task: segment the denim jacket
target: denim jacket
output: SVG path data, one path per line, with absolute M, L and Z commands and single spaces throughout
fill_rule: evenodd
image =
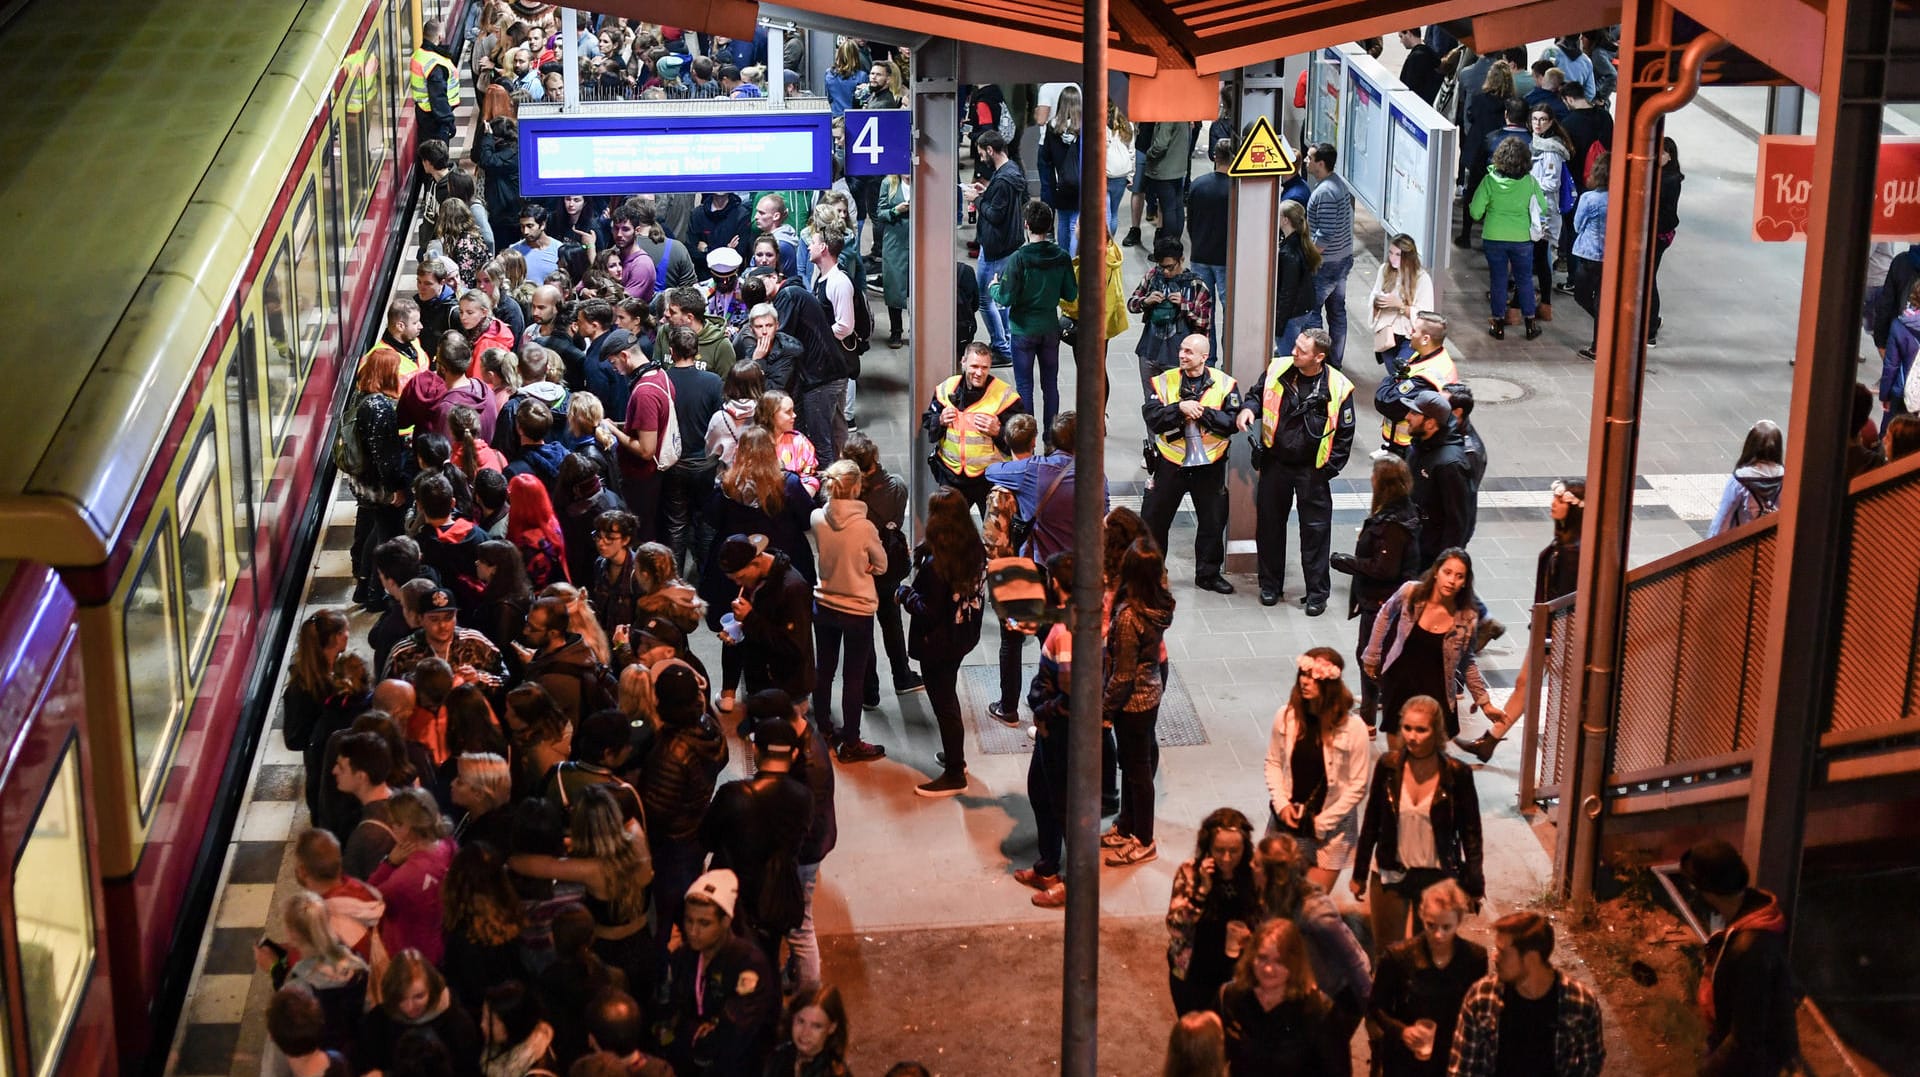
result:
M 1419 581 L 1414 580 L 1404 583 L 1384 605 L 1374 623 L 1371 636 L 1363 655 L 1363 665 L 1369 676 L 1380 677 L 1394 664 L 1420 615 L 1412 604 L 1412 594 Z M 1479 615 L 1470 603 L 1464 603 L 1454 614 L 1454 625 L 1442 642 L 1446 669 L 1457 670 L 1464 666 L 1467 686 L 1476 704 L 1484 709 L 1493 704 L 1474 656 L 1472 645 Z

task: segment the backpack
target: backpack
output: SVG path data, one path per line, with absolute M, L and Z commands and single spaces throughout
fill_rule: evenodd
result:
M 665 392 L 668 407 L 665 428 L 660 438 L 656 451 L 655 462 L 657 470 L 662 472 L 672 468 L 680 461 L 683 451 L 682 434 L 677 414 L 677 403 L 669 380 Z
M 857 357 L 869 351 L 873 327 L 873 319 L 865 289 L 856 285 L 853 289 L 853 303 L 854 325 L 853 332 L 845 339 L 836 338 L 841 348 L 847 355 L 843 357 L 850 371 L 844 376 L 857 377 L 858 367 Z M 826 294 L 825 282 L 826 274 L 822 273 L 815 279 L 814 294 L 824 309 L 829 325 L 834 319 L 833 307 Z
M 904 531 L 896 524 L 889 523 L 879 528 L 881 542 L 887 561 L 887 569 L 876 578 L 876 588 L 881 595 L 890 595 L 906 579 L 911 567 L 912 553 Z
M 358 478 L 363 475 L 368 463 L 357 430 L 358 411 L 361 403 L 367 395 L 356 388 L 350 391 L 338 426 L 332 457 L 334 464 L 339 471 L 351 477 Z
M 1735 507 L 1733 520 L 1736 524 L 1751 522 L 1778 510 L 1779 491 L 1767 492 L 1758 489 L 1752 484 L 1736 475 L 1735 480 L 1742 487 L 1738 503 Z
M 1019 523 L 1016 497 L 1013 491 L 1003 486 L 994 485 L 988 493 L 983 517 L 982 536 L 989 559 L 1011 557 L 1018 555 L 1020 543 L 1016 536 L 1016 528 Z

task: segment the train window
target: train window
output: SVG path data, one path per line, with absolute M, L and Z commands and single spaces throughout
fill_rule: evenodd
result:
M 285 435 L 295 400 L 294 390 L 299 378 L 292 317 L 291 276 L 288 244 L 282 239 L 262 286 L 262 315 L 264 322 L 265 378 L 273 444 L 276 454 Z
M 84 818 L 79 793 L 78 741 L 71 741 L 55 771 L 50 788 L 14 869 L 14 914 L 20 961 L 31 1073 L 51 1073 L 94 964 L 95 942 Z
M 255 330 L 250 316 L 236 334 L 227 369 L 225 398 L 228 470 L 231 492 L 233 538 L 232 545 L 240 570 L 244 573 L 251 563 L 253 551 L 252 504 L 253 461 L 258 455 L 258 442 L 253 440 L 255 425 L 251 370 Z
M 358 71 L 351 76 L 345 136 L 351 218 L 356 228 L 363 219 L 381 168 L 387 157 L 387 119 L 390 107 L 386 82 L 385 57 L 386 41 L 382 29 L 376 28 L 369 33 L 363 49 L 354 56 L 359 60 Z
M 189 676 L 197 676 L 208 657 L 208 648 L 227 589 L 223 498 L 218 476 L 215 431 L 211 414 L 205 423 L 180 476 L 176 492 L 176 504 L 181 524 L 179 531 L 181 593 L 187 636 Z
M 171 521 L 163 515 L 125 601 L 123 620 L 129 710 L 136 775 L 143 818 L 150 795 L 157 791 L 168 744 L 183 708 L 177 625 L 169 547 Z
M 296 212 L 293 223 L 296 322 L 300 345 L 299 374 L 303 378 L 311 368 L 327 323 L 323 299 L 322 276 L 322 252 L 318 239 L 318 212 L 314 187 L 310 181 Z

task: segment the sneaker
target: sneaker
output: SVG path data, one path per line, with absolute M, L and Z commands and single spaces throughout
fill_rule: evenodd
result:
M 1063 882 L 1056 882 L 1052 885 L 1030 897 L 1030 903 L 1037 907 L 1052 909 L 1060 909 L 1065 907 L 1066 901 L 1066 888 Z
M 915 793 L 921 797 L 932 798 L 948 798 L 958 796 L 965 792 L 968 782 L 966 771 L 956 773 L 946 772 L 932 780 L 915 787 Z
M 842 740 L 836 751 L 836 756 L 841 764 L 854 764 L 872 761 L 882 758 L 887 754 L 883 746 L 859 740 Z
M 925 691 L 925 683 L 920 673 L 909 671 L 894 680 L 894 689 L 897 695 L 901 695 Z
M 1061 880 L 1058 874 L 1044 875 L 1033 869 L 1029 868 L 1016 871 L 1013 878 L 1022 885 L 1043 891 L 1060 884 Z
M 1657 335 L 1651 334 L 1647 337 L 1646 346 L 1649 348 L 1654 348 L 1658 346 Z
M 896 335 L 888 338 L 885 346 L 890 349 L 898 350 L 905 346 L 905 342 L 902 337 Z
M 1116 825 L 1107 829 L 1100 837 L 1100 844 L 1103 848 L 1114 849 L 1122 848 L 1133 842 L 1133 837 L 1120 831 Z
M 987 710 L 988 716 L 999 723 L 1014 728 L 1020 724 L 1017 704 L 1012 711 L 1006 710 L 1000 702 L 989 703 Z
M 881 709 L 881 699 L 877 689 L 872 694 L 863 696 L 862 703 L 863 710 L 870 711 L 877 711 Z
M 1128 844 L 1122 847 L 1106 858 L 1105 862 L 1108 866 L 1119 867 L 1133 866 L 1153 860 L 1157 858 L 1157 846 L 1152 843 L 1143 844 L 1135 840 L 1130 840 Z
M 1590 347 L 1584 347 L 1577 350 L 1576 354 L 1581 358 L 1590 362 L 1596 360 L 1596 352 L 1594 348 Z

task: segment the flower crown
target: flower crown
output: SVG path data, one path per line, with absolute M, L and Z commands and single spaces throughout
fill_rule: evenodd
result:
M 1308 674 L 1316 680 L 1324 681 L 1339 680 L 1343 674 L 1342 668 L 1323 656 L 1303 654 L 1297 659 L 1297 666 L 1300 671 Z

